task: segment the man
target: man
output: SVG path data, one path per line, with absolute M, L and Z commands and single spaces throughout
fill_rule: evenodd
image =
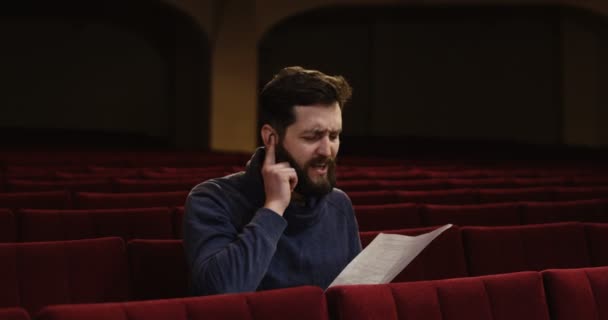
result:
M 191 271 L 193 293 L 198 295 L 252 291 L 304 285 L 315 285 L 326 288 L 340 272 L 361 250 L 357 226 L 351 202 L 345 193 L 335 188 L 335 162 L 339 147 L 342 122 L 341 110 L 351 95 L 351 89 L 345 79 L 339 76 L 333 77 L 314 70 L 306 70 L 300 67 L 289 67 L 280 71 L 263 89 L 260 96 L 260 105 L 262 118 L 261 137 L 265 147 L 258 148 L 247 166 L 246 171 L 202 183 L 193 188 L 187 200 L 184 221 L 184 244 Z

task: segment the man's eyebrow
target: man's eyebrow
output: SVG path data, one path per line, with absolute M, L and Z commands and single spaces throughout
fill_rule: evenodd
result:
M 341 133 L 342 131 L 342 129 L 330 130 L 332 129 L 327 129 L 314 128 L 314 129 L 303 130 L 302 134 L 317 134 L 329 132 L 330 133 Z

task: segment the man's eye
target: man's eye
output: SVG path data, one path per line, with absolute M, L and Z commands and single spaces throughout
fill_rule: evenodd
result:
M 303 140 L 309 141 L 313 141 L 317 140 L 317 137 L 315 136 L 307 136 L 303 137 L 305 139 Z
M 330 137 L 330 140 L 335 140 L 339 138 L 339 134 L 332 134 L 328 137 Z

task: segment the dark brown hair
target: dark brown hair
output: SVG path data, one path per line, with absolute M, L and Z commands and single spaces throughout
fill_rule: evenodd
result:
M 260 94 L 260 106 L 261 124 L 269 124 L 282 136 L 287 127 L 296 121 L 294 110 L 294 106 L 305 106 L 321 104 L 324 105 L 330 105 L 337 102 L 341 110 L 352 95 L 352 89 L 346 80 L 341 76 L 330 76 L 316 70 L 308 70 L 298 66 L 293 66 L 282 69 L 279 73 L 274 76 L 272 80 L 265 85 Z

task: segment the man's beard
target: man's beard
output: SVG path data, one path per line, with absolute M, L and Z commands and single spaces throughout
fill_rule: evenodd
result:
M 281 140 L 276 146 L 276 162 L 288 162 L 292 168 L 294 168 L 297 174 L 298 182 L 294 190 L 296 192 L 306 197 L 313 196 L 322 196 L 331 192 L 336 184 L 336 163 L 335 159 L 329 157 L 321 156 L 316 157 L 306 162 L 303 167 L 300 167 L 295 160 L 283 146 Z M 327 172 L 325 177 L 320 176 L 321 181 L 314 182 L 308 175 L 309 169 L 315 164 L 327 164 Z

